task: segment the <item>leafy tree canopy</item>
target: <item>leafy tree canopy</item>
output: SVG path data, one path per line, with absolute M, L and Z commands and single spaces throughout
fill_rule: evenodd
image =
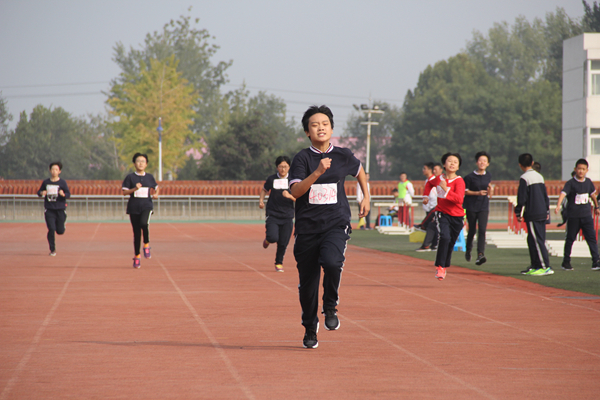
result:
M 123 84 L 114 83 L 111 89 L 111 96 L 107 101 L 118 120 L 114 123 L 115 137 L 121 159 L 127 163 L 133 154 L 139 151 L 147 154 L 154 160 L 158 161 L 158 120 L 162 117 L 162 157 L 164 167 L 175 175 L 177 171 L 186 162 L 185 149 L 189 147 L 190 126 L 194 115 L 193 107 L 197 101 L 192 88 L 177 70 L 178 62 L 173 55 L 163 61 L 151 58 L 148 66 L 143 62 L 136 76 L 127 75 L 122 77 Z M 158 162 L 154 162 L 154 168 L 158 168 Z

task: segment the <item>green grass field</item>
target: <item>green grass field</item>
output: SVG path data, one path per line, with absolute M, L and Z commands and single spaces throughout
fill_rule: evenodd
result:
M 550 262 L 556 274 L 548 276 L 533 277 L 519 274 L 529 265 L 529 254 L 527 249 L 499 249 L 491 245 L 486 245 L 486 252 L 487 262 L 480 266 L 474 265 L 475 253 L 471 262 L 467 262 L 462 251 L 454 252 L 451 264 L 467 268 L 534 282 L 547 286 L 600 296 L 600 271 L 591 271 L 592 259 L 573 258 L 571 263 L 575 271 L 565 271 L 560 267 L 562 259 L 557 257 L 551 257 Z M 418 253 L 414 250 L 419 247 L 421 243 L 409 243 L 409 236 L 393 235 L 383 235 L 374 230 L 367 231 L 361 230 L 353 230 L 350 244 L 362 247 L 414 257 L 432 261 L 432 275 L 433 273 L 433 263 L 435 259 L 435 252 Z

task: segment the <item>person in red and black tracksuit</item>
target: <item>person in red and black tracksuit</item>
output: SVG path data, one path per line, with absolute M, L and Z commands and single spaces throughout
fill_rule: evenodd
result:
M 521 175 L 518 189 L 517 204 L 514 210 L 518 221 L 526 221 L 528 230 L 527 241 L 529 250 L 531 265 L 525 270 L 520 272 L 523 274 L 537 276 L 550 275 L 554 273 L 549 263 L 549 257 L 545 242 L 546 232 L 546 224 L 549 219 L 549 200 L 543 176 L 531 168 L 533 164 L 533 157 L 528 152 L 520 155 L 518 160 L 519 166 L 524 173 Z
M 462 160 L 460 154 L 456 153 L 445 153 L 441 160 L 445 170 L 445 174 L 443 174 L 430 181 L 431 184 L 437 192 L 438 202 L 436 208 L 436 221 L 439 233 L 439 242 L 435 260 L 436 272 L 436 278 L 442 281 L 446 276 L 446 269 L 450 267 L 452 254 L 456 241 L 464 225 L 464 210 L 462 206 L 465 193 L 465 184 L 463 179 L 459 176 L 456 173 L 460 167 Z
M 269 198 L 266 207 L 266 216 L 265 220 L 266 232 L 266 237 L 263 242 L 263 248 L 267 248 L 270 243 L 277 243 L 277 249 L 275 259 L 275 270 L 279 272 L 283 272 L 283 259 L 293 230 L 294 204 L 295 199 L 289 192 L 289 182 L 288 175 L 291 162 L 287 156 L 279 156 L 275 162 L 278 172 L 268 177 L 260 193 L 259 208 L 264 209 L 264 197 L 269 193 Z
M 56 256 L 55 233 L 60 235 L 64 234 L 66 221 L 67 217 L 66 212 L 67 205 L 66 201 L 70 196 L 70 192 L 67 184 L 65 180 L 59 177 L 63 167 L 61 162 L 52 162 L 49 166 L 51 177 L 43 181 L 37 193 L 39 197 L 44 197 L 44 215 L 48 230 L 47 237 L 50 250 L 50 256 Z
M 346 176 L 351 175 L 357 178 L 364 196 L 360 206 L 359 217 L 365 217 L 369 211 L 370 198 L 365 173 L 360 162 L 349 149 L 333 146 L 330 142 L 333 131 L 333 114 L 327 106 L 312 106 L 304 114 L 302 120 L 303 128 L 312 145 L 308 148 L 301 150 L 293 159 L 290 171 L 290 189 L 292 196 L 296 198 L 295 213 L 295 235 L 294 254 L 299 275 L 299 294 L 302 311 L 302 325 L 306 328 L 303 342 L 304 348 L 314 348 L 318 346 L 317 333 L 319 324 L 318 313 L 318 297 L 321 269 L 323 268 L 323 309 L 326 330 L 337 330 L 340 325 L 336 307 L 339 299 L 339 288 L 345 260 L 345 252 L 350 231 L 351 212 L 344 186 Z

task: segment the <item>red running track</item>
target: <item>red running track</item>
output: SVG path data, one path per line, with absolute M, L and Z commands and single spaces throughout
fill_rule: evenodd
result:
M 359 399 L 597 399 L 600 392 L 600 301 L 593 296 L 547 288 L 526 282 L 452 267 L 445 282 L 435 280 L 433 267 L 426 261 L 349 246 L 341 288 L 340 331 L 319 331 L 319 349 L 303 350 L 296 274 L 290 245 L 286 257 L 284 274 L 273 271 L 274 248 L 261 249 L 264 227 L 258 224 L 152 224 L 151 234 L 153 257 L 138 270 L 131 269 L 132 236 L 128 223 L 68 224 L 66 234 L 57 238 L 57 257 L 48 257 L 44 224 L 1 223 L 0 234 L 0 399 L 305 399 L 310 398 Z

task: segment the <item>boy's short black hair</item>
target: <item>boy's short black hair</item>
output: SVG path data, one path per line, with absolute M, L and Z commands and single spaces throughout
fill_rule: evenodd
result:
M 398 189 L 396 188 L 395 187 L 392 191 L 392 193 L 398 192 Z
M 475 157 L 475 161 L 477 162 L 481 156 L 485 156 L 488 160 L 488 163 L 491 162 L 491 158 L 489 154 L 488 153 L 484 151 L 479 151 L 481 152 L 476 153 Z
M 459 153 L 449 153 L 451 152 L 444 154 L 441 159 L 441 162 L 443 166 L 449 156 L 453 156 L 457 158 L 459 161 L 459 169 L 462 163 L 462 159 Z
M 443 169 L 443 165 L 441 163 L 437 162 L 434 164 L 434 167 L 437 166 Z
M 540 173 L 541 171 L 541 164 L 539 162 L 535 161 L 534 163 L 533 161 L 532 167 L 536 172 Z
M 529 153 L 524 153 L 520 155 L 519 154 L 518 160 L 519 164 L 524 167 L 531 167 L 533 163 L 533 158 L 531 154 Z
M 324 114 L 329 117 L 330 122 L 332 130 L 334 126 L 333 114 L 330 108 L 324 105 L 319 106 L 313 105 L 307 109 L 302 118 L 302 123 L 304 131 L 308 133 L 308 125 L 310 117 L 318 113 Z
M 60 161 L 56 161 L 49 164 L 49 171 L 54 165 L 58 166 L 59 170 L 61 170 L 62 172 L 63 165 Z
M 137 158 L 139 157 L 143 157 L 145 158 L 147 163 L 148 163 L 148 156 L 145 154 L 141 153 L 137 152 L 139 153 L 135 153 L 133 157 L 132 162 L 135 163 Z
M 589 168 L 589 164 L 586 159 L 580 158 L 582 159 L 578 159 L 576 163 L 575 167 L 576 169 L 578 165 L 584 165 Z
M 288 156 L 283 155 L 278 157 L 277 158 L 275 162 L 276 167 L 280 165 L 282 162 L 286 162 L 288 165 L 289 167 L 291 164 L 291 162 Z
M 428 169 L 433 170 L 434 164 L 433 162 L 426 162 L 428 163 L 424 163 L 423 166 L 426 166 Z

